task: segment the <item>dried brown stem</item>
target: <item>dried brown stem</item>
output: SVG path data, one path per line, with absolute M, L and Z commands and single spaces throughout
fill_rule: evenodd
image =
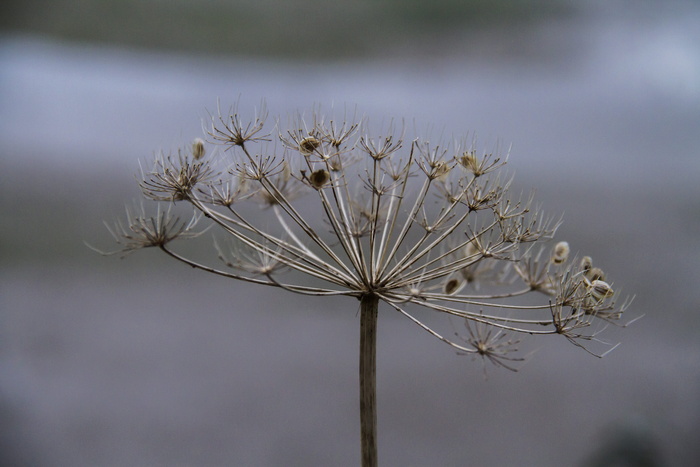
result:
M 376 403 L 376 335 L 379 299 L 376 295 L 366 294 L 361 298 L 360 349 L 359 369 L 360 379 L 360 406 L 362 463 L 362 467 L 377 467 L 377 426 Z

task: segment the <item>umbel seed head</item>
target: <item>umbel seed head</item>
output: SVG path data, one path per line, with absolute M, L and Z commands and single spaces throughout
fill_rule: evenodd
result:
M 159 203 L 189 205 L 197 214 L 190 223 L 166 216 L 131 216 L 127 224 L 118 224 L 112 230 L 124 253 L 153 246 L 188 266 L 221 276 L 310 296 L 345 296 L 379 301 L 463 354 L 479 354 L 499 363 L 511 357 L 447 339 L 420 319 L 419 313 L 437 313 L 484 326 L 484 336 L 504 336 L 511 333 L 564 335 L 573 344 L 599 342 L 584 331 L 594 319 L 617 320 L 628 304 L 615 307 L 612 288 L 588 256 L 580 262 L 571 261 L 568 242 L 550 243 L 560 223 L 532 208 L 530 199 L 517 199 L 509 193 L 510 181 L 493 174 L 507 162 L 491 152 L 477 158 L 477 150 L 417 137 L 404 140 L 404 131 L 391 126 L 375 136 L 367 119 L 335 120 L 316 113 L 308 120 L 300 112 L 288 129 L 276 128 L 277 137 L 269 133 L 264 106 L 251 120 L 242 117 L 235 106 L 230 114 L 214 116 L 207 140 L 224 148 L 216 157 L 206 157 L 205 142 L 199 138 L 175 155 L 160 154 L 139 183 L 145 196 Z M 209 223 L 216 235 L 230 240 L 231 252 L 217 245 L 218 255 L 228 270 L 187 259 L 172 248 L 173 240 L 199 236 L 193 229 L 197 220 Z M 545 294 L 539 305 L 521 305 L 519 299 L 530 294 Z M 280 142 L 285 151 L 275 153 L 265 142 Z M 250 209 L 252 203 L 269 209 Z
M 459 162 L 468 170 L 473 173 L 477 173 L 479 169 L 479 165 L 477 157 L 475 151 L 465 151 L 459 159 Z

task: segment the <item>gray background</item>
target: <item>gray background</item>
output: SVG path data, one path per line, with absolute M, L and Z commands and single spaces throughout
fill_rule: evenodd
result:
M 473 11 L 441 1 L 428 12 L 390 2 L 338 2 L 332 8 L 320 2 L 259 3 L 255 14 L 247 2 L 183 2 L 149 0 L 147 10 L 106 2 L 8 2 L 0 43 L 0 255 L 0 452 L 6 465 L 96 466 L 355 465 L 359 462 L 357 355 L 359 326 L 357 302 L 350 299 L 311 299 L 203 275 L 147 250 L 122 260 L 95 255 L 82 242 L 111 247 L 102 220 L 111 222 L 139 195 L 133 174 L 157 150 L 171 151 L 201 135 L 201 120 L 221 102 L 225 108 L 240 98 L 242 114 L 249 113 L 265 97 L 273 117 L 313 106 L 355 107 L 375 121 L 397 117 L 447 135 L 476 134 L 483 148 L 512 146 L 509 169 L 516 174 L 515 190 L 536 189 L 536 199 L 548 213 L 565 215 L 558 237 L 569 241 L 574 251 L 592 255 L 625 293 L 637 295 L 628 316 L 645 316 L 627 329 L 608 328 L 605 337 L 622 345 L 601 361 L 557 338 L 527 339 L 526 350 L 535 352 L 517 374 L 490 367 L 485 380 L 481 362 L 462 357 L 388 309 L 380 309 L 378 356 L 379 452 L 383 465 L 590 465 L 621 452 L 646 459 L 650 465 L 693 465 L 700 453 L 696 439 L 700 423 L 699 259 L 700 205 L 700 5 L 696 2 L 507 2 L 494 10 L 472 1 Z

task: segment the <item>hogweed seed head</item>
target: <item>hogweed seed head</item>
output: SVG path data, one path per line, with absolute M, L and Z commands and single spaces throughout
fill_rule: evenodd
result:
M 126 208 L 126 224 L 118 220 L 112 228 L 107 224 L 107 228 L 120 248 L 113 251 L 104 251 L 91 247 L 93 249 L 104 255 L 112 255 L 119 254 L 125 256 L 139 249 L 154 247 L 164 248 L 173 241 L 177 239 L 193 238 L 201 235 L 207 229 L 197 232 L 193 231 L 201 216 L 195 213 L 189 220 L 183 220 L 179 217 L 172 214 L 170 205 L 165 211 L 159 206 L 156 213 L 152 215 L 146 214 L 145 207 L 141 206 L 135 209 Z
M 626 306 L 615 308 L 612 288 L 589 258 L 569 262 L 570 248 L 566 241 L 547 249 L 543 244 L 553 237 L 560 222 L 543 217 L 530 200 L 520 201 L 509 194 L 511 179 L 494 174 L 506 163 L 502 157 L 489 154 L 479 157 L 475 150 L 464 151 L 456 145 L 443 145 L 419 138 L 404 141 L 404 134 L 390 126 L 383 136 L 372 137 L 367 120 L 350 120 L 340 124 L 315 112 L 309 121 L 297 115 L 290 130 L 276 129 L 277 138 L 284 150 L 276 155 L 264 144 L 270 140 L 265 105 L 250 121 L 242 117 L 234 105 L 229 115 L 217 114 L 207 132 L 211 143 L 225 146 L 221 157 L 205 157 L 205 142 L 200 139 L 176 156 L 158 156 L 151 170 L 142 173 L 141 187 L 145 196 L 159 202 L 187 204 L 221 234 L 237 245 L 232 253 L 218 252 L 224 267 L 196 262 L 177 253 L 171 245 L 173 239 L 195 237 L 194 222 L 184 222 L 162 213 L 153 218 L 130 215 L 126 227 L 119 224 L 112 231 L 125 252 L 154 245 L 184 264 L 219 275 L 313 296 L 343 295 L 362 299 L 374 297 L 461 353 L 477 355 L 506 368 L 519 359 L 509 356 L 519 341 L 504 336 L 516 333 L 535 335 L 560 334 L 575 343 L 593 341 L 584 331 L 595 319 L 617 320 Z M 469 336 L 461 341 L 448 339 L 418 318 L 418 313 L 437 313 L 465 320 Z M 529 294 L 543 295 L 539 305 L 522 305 L 518 300 Z M 257 203 L 269 209 L 245 209 Z
M 479 168 L 479 162 L 476 155 L 476 151 L 465 151 L 462 155 L 458 160 L 461 165 L 465 168 L 470 171 L 476 176 L 481 175 Z
M 473 323 L 469 320 L 465 320 L 465 326 L 468 332 L 469 336 L 466 341 L 483 360 L 489 360 L 492 364 L 511 371 L 518 371 L 511 362 L 521 362 L 525 358 L 508 355 L 517 351 L 517 345 L 521 342 L 518 340 L 511 340 L 507 332 L 502 329 L 496 329 L 487 325 L 483 322 L 479 321 Z M 484 365 L 484 377 L 486 369 Z

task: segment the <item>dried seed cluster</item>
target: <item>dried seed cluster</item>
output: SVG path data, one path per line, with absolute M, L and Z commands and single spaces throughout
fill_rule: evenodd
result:
M 531 208 L 531 199 L 516 199 L 509 195 L 510 180 L 499 174 L 506 160 L 488 153 L 480 155 L 473 145 L 462 143 L 442 145 L 423 138 L 407 139 L 392 124 L 378 136 L 372 136 L 366 119 L 346 118 L 341 121 L 325 118 L 316 110 L 308 120 L 298 114 L 286 129 L 280 124 L 268 130 L 265 106 L 249 121 L 242 118 L 235 107 L 226 115 L 214 115 L 205 140 L 198 139 L 176 156 L 158 155 L 151 170 L 142 172 L 141 188 L 146 198 L 167 203 L 185 203 L 229 240 L 216 246 L 223 268 L 193 261 L 172 250 L 171 240 L 196 236 L 195 221 L 183 223 L 161 212 L 154 219 L 129 215 L 128 226 L 119 225 L 112 231 L 126 253 L 143 247 L 157 247 L 174 258 L 196 268 L 219 275 L 313 296 L 342 295 L 360 298 L 372 295 L 461 353 L 476 355 L 510 370 L 520 358 L 511 355 L 519 341 L 508 336 L 513 333 L 562 335 L 578 346 L 596 341 L 596 332 L 586 332 L 594 320 L 618 321 L 629 302 L 616 306 L 616 293 L 589 257 L 573 260 L 568 242 L 558 242 L 551 248 L 544 245 L 552 237 L 560 223 Z M 420 312 L 442 314 L 465 320 L 468 337 L 448 339 L 418 318 Z M 533 293 L 543 297 L 539 305 L 521 305 L 518 300 Z M 248 209 L 252 204 L 266 209 Z

